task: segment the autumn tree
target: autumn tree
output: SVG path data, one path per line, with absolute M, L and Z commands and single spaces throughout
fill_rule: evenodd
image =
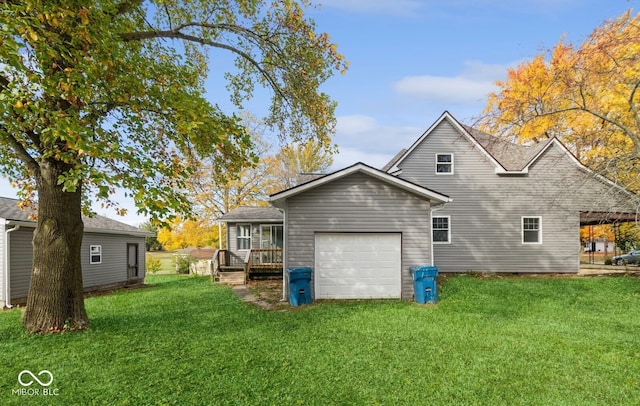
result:
M 325 146 L 322 142 L 315 139 L 309 139 L 305 141 L 295 141 L 285 145 L 275 152 L 273 145 L 269 143 L 264 123 L 254 117 L 244 114 L 241 121 L 251 135 L 257 160 L 235 171 L 217 171 L 208 158 L 204 158 L 196 165 L 197 169 L 187 183 L 190 197 L 198 217 L 213 221 L 238 206 L 253 206 L 268 205 L 269 194 L 294 186 L 299 173 L 325 172 L 333 162 L 331 146 Z
M 125 188 L 141 212 L 162 219 L 189 210 L 184 180 L 194 171 L 190 163 L 194 157 L 207 156 L 217 170 L 236 170 L 252 159 L 251 139 L 237 117 L 227 114 L 205 98 L 204 79 L 208 71 L 208 51 L 230 52 L 235 58 L 235 70 L 226 74 L 231 101 L 240 106 L 250 98 L 256 86 L 270 88 L 272 98 L 266 123 L 284 137 L 300 138 L 310 134 L 324 141 L 334 129 L 334 102 L 318 87 L 336 71 L 343 71 L 347 66 L 326 34 L 318 33 L 312 20 L 304 16 L 310 1 L 263 2 L 256 0 L 181 0 L 149 1 L 145 0 L 93 1 L 8 0 L 0 3 L 3 31 L 0 40 L 0 172 L 23 190 L 21 197 L 37 201 L 37 226 L 34 233 L 33 268 L 26 310 L 23 321 L 28 332 L 43 332 L 85 328 L 89 322 L 84 308 L 81 266 L 82 213 L 94 199 L 119 209 L 111 197 L 115 188 Z
M 193 247 L 199 248 L 213 246 L 217 246 L 219 241 L 219 234 L 218 225 L 211 222 L 205 218 L 191 219 L 184 219 L 177 217 L 168 225 L 160 229 L 157 236 L 158 240 L 167 250 L 172 250 Z
M 634 15 L 629 11 L 613 20 L 604 22 L 578 47 L 561 40 L 551 52 L 539 55 L 513 69 L 509 69 L 507 79 L 496 83 L 499 90 L 489 96 L 488 105 L 480 124 L 485 131 L 517 138 L 522 143 L 538 142 L 543 138 L 557 137 L 564 142 L 581 161 L 599 173 L 632 190 L 640 190 L 640 67 L 640 14 Z
M 287 188 L 291 188 L 297 184 L 301 174 L 317 174 L 327 172 L 333 163 L 332 150 L 315 139 L 310 139 L 304 142 L 295 142 L 284 146 L 273 156 L 268 159 L 272 174 L 277 180 L 276 184 L 277 188 L 270 190 L 271 194 Z
M 266 126 L 264 122 L 247 113 L 241 115 L 243 124 L 252 141 L 254 155 L 253 160 L 235 170 L 223 168 L 218 168 L 212 164 L 210 157 L 203 157 L 195 166 L 195 171 L 187 182 L 187 186 L 194 211 L 197 217 L 213 222 L 221 216 L 237 206 L 266 204 L 268 195 L 265 189 L 271 180 L 270 169 L 264 159 L 270 152 L 271 145 L 265 139 Z

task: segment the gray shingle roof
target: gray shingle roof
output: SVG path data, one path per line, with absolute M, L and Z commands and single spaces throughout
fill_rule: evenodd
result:
M 83 220 L 85 231 L 103 231 L 116 232 L 124 234 L 145 235 L 154 235 L 152 233 L 130 225 L 102 216 L 97 215 L 93 217 L 83 216 Z M 35 221 L 29 217 L 30 210 L 23 210 L 18 207 L 19 200 L 15 199 L 0 197 L 0 217 L 10 221 L 30 222 L 35 225 Z
M 408 150 L 403 148 L 403 149 L 394 156 L 381 170 L 385 172 L 387 172 L 392 168 L 394 167 L 397 162 L 407 151 Z
M 220 218 L 221 221 L 230 222 L 235 222 L 242 221 L 249 222 L 256 221 L 254 222 L 265 221 L 282 221 L 283 219 L 282 213 L 274 207 L 241 206 L 232 210 L 221 217 Z
M 487 152 L 493 156 L 495 160 L 503 166 L 505 170 L 512 171 L 519 171 L 525 168 L 528 163 L 541 151 L 543 150 L 552 139 L 529 146 L 514 143 L 504 139 L 490 135 L 468 126 L 462 125 L 467 131 Z

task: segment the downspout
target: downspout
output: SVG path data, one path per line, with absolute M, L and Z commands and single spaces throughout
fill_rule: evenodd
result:
M 12 309 L 10 294 L 10 244 L 9 233 L 18 230 L 21 226 L 16 224 L 13 228 L 5 230 L 4 243 L 4 272 L 3 279 L 4 283 L 5 307 L 9 309 Z
M 286 236 L 287 234 L 286 213 L 284 209 L 279 208 L 275 208 L 282 213 L 283 217 L 283 237 L 282 268 L 283 280 L 282 291 L 282 295 L 281 302 L 287 302 L 286 294 L 287 280 L 286 275 L 287 277 L 286 270 Z
M 435 267 L 434 252 L 433 232 L 432 227 L 433 229 L 433 213 L 440 210 L 444 208 L 446 204 L 446 202 L 445 202 L 431 208 L 430 213 L 430 228 L 431 232 L 430 245 L 430 255 L 431 265 Z M 451 228 L 451 224 L 449 224 L 450 229 Z

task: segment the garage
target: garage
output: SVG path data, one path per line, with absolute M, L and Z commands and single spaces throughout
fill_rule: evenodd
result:
M 440 206 L 450 201 L 449 197 L 361 163 L 317 178 L 272 195 L 271 203 L 283 212 L 284 232 L 284 268 L 306 267 L 312 269 L 310 285 L 314 299 L 353 299 L 388 298 L 412 300 L 414 292 L 410 266 L 432 264 L 431 225 L 431 206 Z M 289 283 L 283 283 L 283 298 L 288 295 Z
M 315 238 L 315 297 L 319 299 L 357 299 L 380 298 L 401 298 L 401 288 L 402 237 L 400 233 L 316 233 Z

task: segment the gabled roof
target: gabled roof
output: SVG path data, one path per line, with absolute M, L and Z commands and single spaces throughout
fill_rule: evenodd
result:
M 408 150 L 403 148 L 403 149 L 396 154 L 386 165 L 382 167 L 381 171 L 387 172 L 392 168 L 394 167 L 396 163 L 407 151 Z
M 552 139 L 548 139 L 544 142 L 535 144 L 531 146 L 527 146 L 511 142 L 502 138 L 496 137 L 468 126 L 463 125 L 463 127 L 485 150 L 495 158 L 506 171 L 521 171 L 528 166 L 537 155 L 548 146 Z
M 93 217 L 82 217 L 85 232 L 90 232 L 114 234 L 122 234 L 145 237 L 154 235 L 156 234 L 103 216 L 97 215 Z M 0 218 L 5 220 L 10 223 L 19 223 L 24 226 L 29 227 L 36 227 L 36 222 L 29 217 L 29 212 L 18 208 L 19 200 L 15 199 L 0 197 Z
M 389 174 L 383 171 L 374 168 L 363 163 L 359 162 L 351 166 L 308 182 L 304 184 L 279 192 L 270 196 L 270 201 L 275 204 L 288 198 L 355 173 L 362 173 L 375 178 L 381 181 L 427 199 L 436 203 L 436 204 L 450 202 L 451 200 L 448 196 Z
M 442 121 L 447 121 L 468 141 L 495 166 L 495 173 L 501 175 L 520 175 L 528 173 L 529 167 L 552 145 L 559 146 L 575 163 L 584 168 L 574 155 L 556 138 L 551 138 L 543 142 L 529 146 L 514 143 L 502 138 L 496 137 L 460 123 L 446 110 L 436 122 L 429 127 L 414 144 L 399 157 L 395 158 L 395 162 L 391 167 L 385 166 L 387 172 L 392 173 L 399 171 L 398 165 L 418 146 L 428 137 L 433 130 L 439 126 Z
M 281 212 L 274 207 L 243 206 L 239 206 L 220 217 L 219 220 L 225 222 L 283 222 L 283 216 Z

